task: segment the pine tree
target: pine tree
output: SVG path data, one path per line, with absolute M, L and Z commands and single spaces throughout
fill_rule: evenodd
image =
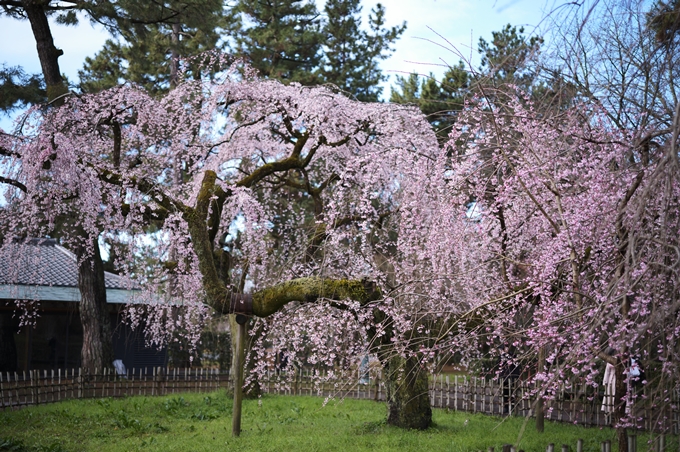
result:
M 462 109 L 465 96 L 469 93 L 471 78 L 462 61 L 459 64 L 448 69 L 439 82 L 431 72 L 429 77 L 422 78 L 415 72 L 406 78 L 397 75 L 396 86 L 391 88 L 390 102 L 404 104 L 416 104 L 427 117 L 441 141 L 446 140 L 451 126 L 455 120 L 457 112 Z
M 188 5 L 169 22 L 149 24 L 130 23 L 118 29 L 118 40 L 107 40 L 102 50 L 93 58 L 86 58 L 83 70 L 79 71 L 81 89 L 86 92 L 94 92 L 114 86 L 124 81 L 130 81 L 143 86 L 150 92 L 158 93 L 166 92 L 177 80 L 178 58 L 192 56 L 211 49 L 225 49 L 227 42 L 222 38 L 224 34 L 231 34 L 239 25 L 231 9 L 226 8 L 221 0 L 201 0 Z
M 96 0 L 68 1 L 44 0 L 39 1 L 33 0 L 20 1 L 10 0 L 0 0 L 0 14 L 19 20 L 28 20 L 34 35 L 41 65 L 46 97 L 39 100 L 59 101 L 60 96 L 68 92 L 68 84 L 61 74 L 58 59 L 65 52 L 55 46 L 50 27 L 49 19 L 55 19 L 58 24 L 75 25 L 79 22 L 77 13 L 82 13 L 92 21 L 104 25 L 106 29 L 114 35 L 129 27 L 173 22 L 179 16 L 193 10 L 200 11 L 203 5 L 214 0 L 173 0 L 166 2 L 140 2 L 136 0 L 119 0 L 115 2 L 104 2 Z M 26 76 L 4 69 L 2 73 L 2 87 L 18 100 L 10 105 L 10 109 L 23 103 L 32 103 L 38 100 L 34 76 Z
M 525 29 L 515 27 L 508 24 L 501 31 L 492 33 L 492 39 L 490 43 L 480 37 L 478 51 L 481 56 L 481 66 L 476 74 L 471 74 L 462 61 L 448 70 L 439 82 L 433 75 L 422 79 L 416 74 L 412 74 L 407 78 L 397 76 L 396 85 L 391 90 L 390 102 L 416 104 L 426 115 L 441 140 L 445 140 L 458 112 L 462 109 L 465 97 L 474 94 L 481 94 L 491 101 L 503 93 L 504 88 L 511 84 L 531 93 L 535 90 L 537 95 L 548 96 L 552 86 L 560 81 L 551 79 L 549 86 L 539 82 L 537 70 L 531 66 L 532 58 L 537 55 L 543 42 L 541 37 L 526 38 L 523 34 Z
M 241 33 L 235 37 L 238 55 L 247 59 L 264 77 L 277 79 L 286 82 L 298 82 L 306 85 L 317 84 L 319 79 L 316 73 L 321 57 L 321 46 L 323 38 L 321 31 L 321 19 L 315 4 L 310 0 L 240 0 L 236 8 L 242 13 L 245 23 L 250 25 L 243 29 Z
M 392 51 L 390 47 L 405 31 L 406 23 L 389 29 L 384 28 L 385 8 L 379 3 L 373 8 L 368 20 L 371 33 L 361 30 L 361 11 L 360 0 L 327 0 L 324 11 L 327 17 L 323 27 L 324 43 L 324 54 L 319 74 L 323 83 L 330 83 L 364 101 L 378 101 L 383 88 L 378 85 L 388 78 L 382 73 L 378 65 L 380 61 L 386 59 Z
M 503 84 L 513 84 L 520 87 L 528 92 L 539 74 L 531 66 L 532 58 L 537 55 L 543 42 L 542 38 L 534 36 L 528 39 L 523 35 L 524 31 L 523 27 L 518 28 L 507 24 L 500 32 L 492 32 L 491 44 L 481 37 L 478 45 L 478 51 L 482 56 L 480 71 L 497 86 Z
M 655 37 L 658 42 L 670 48 L 675 44 L 677 45 L 677 38 L 680 33 L 680 0 L 675 0 L 665 1 L 661 0 L 657 0 L 652 8 L 647 14 L 647 27 L 655 33 Z
M 18 108 L 25 107 L 29 105 L 44 102 L 48 99 L 43 78 L 37 74 L 27 74 L 20 66 L 11 67 L 3 66 L 0 70 L 0 110 L 9 113 Z

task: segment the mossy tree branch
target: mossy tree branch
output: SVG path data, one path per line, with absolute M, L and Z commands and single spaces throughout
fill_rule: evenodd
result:
M 276 312 L 292 301 L 305 303 L 314 302 L 322 298 L 333 300 L 342 300 L 349 299 L 364 304 L 379 299 L 381 295 L 374 283 L 360 280 L 309 278 L 299 278 L 266 288 L 253 294 L 253 314 L 259 317 L 266 317 Z M 221 313 L 231 313 L 231 294 L 220 278 L 215 263 L 208 225 L 209 206 L 214 198 L 216 190 L 216 172 L 206 170 L 195 208 L 186 210 L 183 215 L 188 224 L 193 246 L 199 262 L 199 269 L 203 278 L 203 285 L 206 292 L 208 304 Z
M 303 303 L 313 303 L 323 298 L 331 300 L 344 300 L 348 299 L 358 302 L 363 305 L 381 298 L 381 294 L 374 283 L 366 280 L 311 278 L 299 278 L 272 286 L 253 293 L 253 314 L 259 317 L 266 317 L 280 310 L 288 303 L 295 301 Z

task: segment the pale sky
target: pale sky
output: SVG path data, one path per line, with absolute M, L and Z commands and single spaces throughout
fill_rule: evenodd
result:
M 476 50 L 479 37 L 490 40 L 492 31 L 500 30 L 505 24 L 524 26 L 526 34 L 540 34 L 538 26 L 555 0 L 380 0 L 386 9 L 386 18 L 388 27 L 407 21 L 407 30 L 397 43 L 395 53 L 381 65 L 383 69 L 391 78 L 385 87 L 384 96 L 389 98 L 389 84 L 393 81 L 395 73 L 407 74 L 414 71 L 424 74 L 432 72 L 439 75 L 445 71 L 444 64 L 456 64 L 459 58 L 451 49 L 451 44 L 468 59 L 471 55 L 476 65 Z M 102 46 L 108 35 L 101 27 L 94 27 L 86 20 L 76 27 L 68 27 L 52 23 L 52 29 L 56 46 L 65 52 L 59 59 L 62 72 L 72 81 L 77 81 L 77 72 L 82 67 L 85 57 L 94 55 Z M 28 73 L 40 73 L 40 66 L 34 40 L 29 23 L 1 17 L 0 25 L 0 63 L 11 66 L 22 65 Z M 365 16 L 377 0 L 363 0 Z M 6 117 L 1 117 L 0 127 L 7 129 L 10 123 Z M 316 0 L 320 6 L 324 0 Z

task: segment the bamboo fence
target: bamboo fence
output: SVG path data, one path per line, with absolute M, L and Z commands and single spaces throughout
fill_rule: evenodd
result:
M 35 370 L 26 372 L 0 373 L 0 409 L 11 409 L 72 399 L 102 398 L 141 395 L 161 396 L 184 392 L 207 392 L 229 387 L 229 375 L 216 369 L 196 368 L 159 368 L 131 369 L 124 375 L 117 374 L 114 369 L 106 369 L 99 375 L 85 375 L 81 369 Z M 431 406 L 451 410 L 502 416 L 509 413 L 518 416 L 535 416 L 535 396 L 529 386 L 521 381 L 499 380 L 459 375 L 431 375 L 429 393 Z M 285 372 L 269 372 L 259 381 L 262 391 L 273 394 L 321 396 L 331 398 L 353 398 L 383 401 L 387 396 L 378 372 L 373 371 L 361 384 L 361 376 L 339 382 L 331 380 L 325 370 L 298 369 Z M 553 398 L 545 400 L 545 419 L 587 426 L 604 426 L 611 424 L 611 419 L 602 409 L 603 389 L 582 384 L 566 383 Z M 654 407 L 654 401 L 641 389 L 633 408 L 638 430 L 680 434 L 679 393 L 675 391 L 661 410 Z

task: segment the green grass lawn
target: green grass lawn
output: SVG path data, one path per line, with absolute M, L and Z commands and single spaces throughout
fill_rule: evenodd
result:
M 245 400 L 243 410 L 243 431 L 240 438 L 231 438 L 231 401 L 223 391 L 206 394 L 185 394 L 172 396 L 70 401 L 12 411 L 0 412 L 0 451 L 209 451 L 218 450 L 241 451 L 424 451 L 466 451 L 485 450 L 492 445 L 499 452 L 504 443 L 516 443 L 524 422 L 523 418 L 502 418 L 434 410 L 435 426 L 424 432 L 402 430 L 385 425 L 385 404 L 363 400 L 331 400 L 323 407 L 323 399 L 315 397 L 265 396 L 259 400 Z M 599 451 L 601 442 L 616 437 L 611 429 L 587 429 L 576 426 L 547 422 L 544 434 L 537 434 L 530 419 L 518 446 L 527 451 L 544 451 L 548 443 L 554 443 L 557 451 L 562 444 L 569 444 L 574 451 L 577 438 L 584 438 L 586 451 Z M 638 450 L 645 450 L 644 438 L 640 438 Z M 669 450 L 678 450 L 671 442 Z

